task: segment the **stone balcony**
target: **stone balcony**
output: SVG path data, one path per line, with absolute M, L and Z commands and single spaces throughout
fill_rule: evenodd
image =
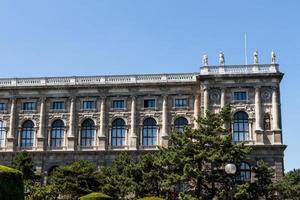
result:
M 127 84 L 131 84 L 154 83 L 183 83 L 196 82 L 199 73 L 185 73 L 177 74 L 155 74 L 133 75 L 126 75 L 104 76 L 84 76 L 62 77 L 54 77 L 20 78 L 4 78 L 0 79 L 0 88 L 11 87 L 26 87 L 47 86 L 66 86 L 79 85 L 77 86 L 86 85 L 100 85 Z
M 279 65 L 277 64 L 254 64 L 252 65 L 228 65 L 208 66 L 202 66 L 200 69 L 200 75 L 213 75 L 232 74 L 256 74 L 275 73 L 280 73 L 279 69 L 278 68 Z

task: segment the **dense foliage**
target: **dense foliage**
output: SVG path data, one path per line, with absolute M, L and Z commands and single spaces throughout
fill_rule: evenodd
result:
M 24 192 L 23 177 L 22 172 L 19 171 L 5 166 L 1 166 L 0 164 L 0 199 L 11 200 L 23 200 L 24 198 Z
M 287 174 L 283 179 L 273 184 L 272 180 L 275 172 L 262 161 L 258 161 L 256 166 L 253 166 L 254 178 L 251 182 L 242 181 L 236 178 L 239 174 L 231 175 L 226 174 L 224 168 L 227 163 L 233 163 L 238 167 L 241 163 L 246 161 L 251 149 L 242 143 L 232 143 L 231 130 L 224 128 L 231 123 L 230 114 L 230 107 L 226 107 L 219 113 L 206 112 L 206 116 L 198 119 L 198 129 L 193 129 L 186 127 L 183 132 L 176 131 L 170 135 L 170 146 L 165 148 L 142 155 L 135 160 L 125 152 L 121 152 L 111 164 L 97 169 L 95 165 L 88 161 L 77 161 L 69 165 L 60 166 L 55 169 L 50 177 L 47 185 L 43 185 L 39 180 L 35 178 L 32 161 L 28 153 L 24 152 L 14 157 L 14 166 L 25 174 L 26 181 L 30 181 L 27 188 L 28 192 L 27 199 L 32 200 L 79 199 L 98 199 L 104 197 L 106 193 L 112 199 L 132 199 L 155 200 L 163 199 L 168 200 L 223 200 L 232 199 L 236 200 L 271 199 L 299 199 L 300 179 L 300 170 L 296 170 Z
M 300 169 L 294 169 L 294 170 L 289 172 L 280 180 L 279 180 L 276 182 L 274 184 L 275 189 L 279 192 L 281 198 L 284 199 L 296 200 L 300 200 Z

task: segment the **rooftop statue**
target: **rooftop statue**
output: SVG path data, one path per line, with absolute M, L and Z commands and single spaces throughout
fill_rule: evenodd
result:
M 275 50 L 272 50 L 271 55 L 271 63 L 274 64 L 276 63 L 276 55 L 274 51 Z
M 208 55 L 206 54 L 204 54 L 202 60 L 203 67 L 204 66 L 208 66 Z
M 258 53 L 257 49 L 253 54 L 253 55 L 254 61 L 253 59 L 254 64 L 259 64 Z
M 221 65 L 225 65 L 225 59 L 224 54 L 225 53 L 221 52 L 219 54 L 219 64 Z

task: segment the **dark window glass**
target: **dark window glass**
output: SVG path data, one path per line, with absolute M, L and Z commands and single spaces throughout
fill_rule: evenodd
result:
M 251 180 L 251 170 L 250 165 L 244 162 L 242 162 L 240 166 L 240 174 L 237 178 L 237 180 L 243 181 L 247 181 Z
M 6 133 L 3 121 L 0 121 L 0 147 L 4 147 L 5 145 Z
M 33 146 L 34 136 L 34 125 L 32 121 L 29 120 L 23 123 L 25 124 L 22 125 L 21 136 L 21 147 L 31 147 Z
M 0 111 L 2 111 L 6 110 L 6 104 L 4 103 L 0 103 Z
M 60 110 L 65 109 L 65 105 L 64 101 L 56 101 L 52 103 L 52 109 L 56 110 Z
M 83 101 L 83 109 L 87 109 L 86 110 L 90 109 L 94 109 L 95 107 L 95 101 Z
M 271 130 L 270 117 L 270 115 L 269 114 L 265 114 L 264 117 L 264 130 Z
M 36 109 L 36 105 L 35 102 L 24 102 L 23 105 L 23 110 L 35 110 Z
M 147 108 L 155 108 L 156 104 L 155 106 L 156 102 L 155 99 L 147 99 L 145 100 L 144 101 L 144 107 Z
M 247 99 L 247 93 L 245 92 L 234 92 L 234 95 L 233 100 L 240 101 L 248 100 Z
M 144 120 L 143 125 L 142 142 L 143 145 L 149 146 L 156 145 L 157 143 L 157 128 L 156 121 L 152 118 L 148 118 Z
M 63 145 L 64 135 L 64 124 L 62 120 L 57 120 L 53 122 L 51 132 L 50 146 L 53 147 L 61 147 Z
M 88 147 L 89 147 L 94 145 L 95 131 L 95 125 L 93 120 L 89 119 L 87 119 L 82 123 L 81 132 L 81 146 Z
M 233 141 L 243 141 L 248 140 L 249 129 L 248 118 L 248 114 L 242 111 L 238 111 L 240 112 L 235 113 L 233 123 Z
M 188 121 L 187 119 L 183 117 L 180 117 L 176 119 L 174 123 L 175 125 L 175 130 L 176 128 L 179 132 L 183 132 L 184 131 L 184 127 L 188 125 Z
M 114 100 L 113 102 L 113 106 L 111 107 L 116 108 L 124 108 L 124 100 Z
M 175 107 L 187 107 L 188 105 L 188 100 L 185 98 L 181 98 L 183 99 L 175 99 Z
M 119 119 L 115 119 L 112 124 L 112 133 L 111 138 L 112 146 L 123 146 L 125 143 L 125 123 L 123 119 L 117 118 Z

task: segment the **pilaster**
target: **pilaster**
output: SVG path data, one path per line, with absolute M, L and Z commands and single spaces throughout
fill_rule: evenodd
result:
M 37 137 L 37 141 L 36 139 L 37 145 L 36 143 L 37 150 L 43 150 L 44 148 L 45 141 L 44 140 L 45 136 L 44 135 L 45 127 L 44 129 L 45 125 L 45 106 L 46 98 L 42 97 L 41 99 L 40 97 L 40 112 L 39 123 L 39 127 Z
M 14 150 L 15 132 L 15 121 L 16 115 L 16 98 L 12 98 L 11 100 L 10 115 L 9 128 L 7 137 L 7 141 L 6 146 L 8 151 L 12 151 Z
M 70 118 L 68 136 L 67 145 L 67 149 L 70 150 L 75 150 L 75 129 L 76 131 L 75 125 L 76 109 L 76 97 L 71 97 L 70 100 L 70 113 L 69 120 Z
M 136 149 L 137 147 L 137 141 L 136 124 L 136 98 L 137 97 L 133 96 L 131 98 L 131 116 L 130 133 L 130 138 L 129 143 L 130 141 L 129 148 L 132 149 Z
M 105 97 L 103 97 L 101 98 L 100 113 L 100 119 L 99 136 L 98 135 L 99 144 L 98 149 L 103 150 L 105 150 L 106 146 L 106 142 L 105 127 L 105 104 L 106 100 Z
M 167 147 L 168 145 L 168 122 L 167 103 L 168 99 L 167 95 L 165 95 L 163 96 L 162 113 L 162 121 L 161 138 L 161 146 Z

